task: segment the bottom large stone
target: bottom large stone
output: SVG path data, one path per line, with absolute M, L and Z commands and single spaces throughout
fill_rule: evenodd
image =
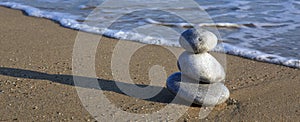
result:
M 191 79 L 187 79 L 189 78 L 182 76 L 181 72 L 179 72 L 172 74 L 167 80 L 167 88 L 170 92 L 187 101 L 188 101 L 204 106 L 212 106 L 220 104 L 224 102 L 228 99 L 230 94 L 228 89 L 223 83 L 203 84 L 198 84 L 194 82 L 190 82 Z

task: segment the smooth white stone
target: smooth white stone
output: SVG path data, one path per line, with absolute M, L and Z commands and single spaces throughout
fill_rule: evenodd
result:
M 189 79 L 187 79 L 180 77 L 183 75 L 179 72 L 171 75 L 167 80 L 167 88 L 170 92 L 187 101 L 204 106 L 214 106 L 223 103 L 229 98 L 230 94 L 230 93 L 227 87 L 222 83 L 204 84 L 200 84 L 188 82 L 184 82 Z
M 196 54 L 204 52 L 206 52 L 213 49 L 217 44 L 218 40 L 215 34 L 209 31 L 202 29 L 197 29 L 193 28 L 187 30 L 182 33 L 180 38 L 179 41 L 180 44 L 186 51 L 191 52 Z
M 221 64 L 211 55 L 207 53 L 195 54 L 185 51 L 180 56 L 178 60 L 179 64 L 180 70 L 183 74 L 184 75 L 190 78 L 195 80 L 195 82 L 199 82 L 199 81 L 207 83 L 223 82 L 225 78 L 225 72 Z

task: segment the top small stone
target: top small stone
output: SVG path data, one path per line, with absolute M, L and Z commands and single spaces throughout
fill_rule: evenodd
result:
M 198 29 L 192 28 L 187 30 L 182 33 L 180 38 L 179 41 L 180 44 L 186 51 L 191 52 L 197 54 L 201 53 L 206 52 L 213 49 L 217 44 L 218 39 L 217 39 L 216 35 L 209 31 L 202 29 Z

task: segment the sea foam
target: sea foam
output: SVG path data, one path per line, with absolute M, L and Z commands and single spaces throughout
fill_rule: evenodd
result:
M 0 2 L 0 5 L 24 11 L 30 16 L 40 17 L 50 19 L 55 21 L 59 23 L 65 27 L 92 33 L 100 34 L 118 39 L 135 41 L 148 44 L 165 45 L 167 46 L 180 47 L 179 42 L 177 41 L 172 41 L 162 38 L 155 37 L 139 34 L 134 32 L 130 32 L 119 30 L 111 30 L 102 28 L 92 27 L 86 24 L 76 21 L 82 17 L 80 16 L 67 13 L 48 11 L 39 9 L 34 7 L 13 2 Z M 213 51 L 221 52 L 229 54 L 243 57 L 259 61 L 267 62 L 296 68 L 300 68 L 300 60 L 298 59 L 282 57 L 281 56 L 264 53 L 260 51 L 255 50 L 246 48 L 243 48 L 226 43 L 222 43 Z M 230 23 L 203 23 L 196 26 L 212 26 L 226 28 L 236 28 L 251 27 L 274 26 L 283 26 L 280 24 L 271 24 L 265 23 L 261 24 L 247 23 L 242 24 Z M 156 21 L 148 18 L 144 20 L 151 24 L 155 24 L 167 26 L 177 26 L 181 27 L 188 28 L 195 26 L 195 25 L 187 23 L 165 23 Z

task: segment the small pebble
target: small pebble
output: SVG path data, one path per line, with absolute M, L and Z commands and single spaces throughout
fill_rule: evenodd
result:
M 39 108 L 36 106 L 33 107 L 34 110 Z

